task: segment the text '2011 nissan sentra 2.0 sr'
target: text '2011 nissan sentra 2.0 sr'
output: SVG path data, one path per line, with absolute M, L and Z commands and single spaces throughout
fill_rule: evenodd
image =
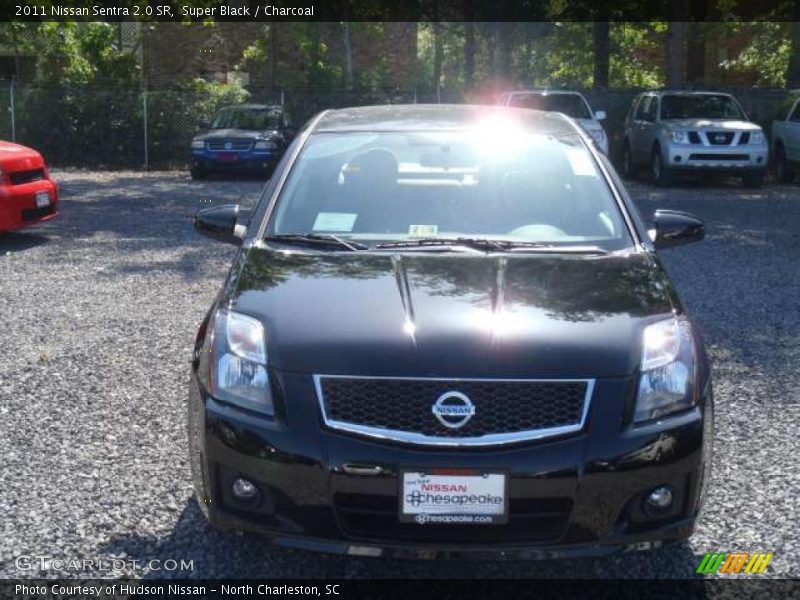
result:
M 197 215 L 194 226 L 208 236 L 242 245 L 229 277 L 198 331 L 190 385 L 189 426 L 191 460 L 199 504 L 214 526 L 262 532 L 281 545 L 360 555 L 547 557 L 607 553 L 685 539 L 693 530 L 709 475 L 712 424 L 712 392 L 706 353 L 657 256 L 656 249 L 702 238 L 703 222 L 685 213 L 659 211 L 649 232 L 610 165 L 573 123 L 559 114 L 504 108 L 414 105 L 326 111 L 311 121 L 292 143 L 247 222 L 236 205 L 210 208 Z

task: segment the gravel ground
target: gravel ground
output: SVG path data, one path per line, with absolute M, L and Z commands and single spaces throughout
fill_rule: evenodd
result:
M 0 236 L 0 347 L 0 552 L 0 578 L 66 575 L 49 570 L 17 570 L 14 559 L 21 555 L 46 555 L 56 559 L 129 558 L 144 564 L 152 558 L 194 560 L 194 570 L 178 575 L 198 577 L 692 577 L 700 556 L 709 551 L 774 551 L 769 575 L 800 577 L 800 443 L 796 432 L 800 416 L 800 186 L 770 186 L 758 191 L 744 191 L 732 182 L 678 187 L 665 191 L 634 183 L 630 189 L 647 214 L 657 207 L 691 210 L 708 221 L 706 242 L 664 253 L 664 260 L 687 305 L 707 338 L 714 365 L 717 411 L 716 472 L 701 525 L 688 545 L 600 560 L 529 563 L 452 563 L 445 570 L 435 563 L 344 558 L 271 548 L 257 537 L 215 533 L 205 523 L 192 497 L 185 447 L 185 403 L 189 355 L 196 327 L 224 278 L 235 250 L 195 235 L 189 217 L 199 208 L 217 202 L 254 202 L 262 185 L 257 181 L 218 180 L 195 184 L 184 174 L 61 172 L 62 216 L 54 222 L 25 232 Z M 111 574 L 156 577 L 169 575 L 143 566 Z

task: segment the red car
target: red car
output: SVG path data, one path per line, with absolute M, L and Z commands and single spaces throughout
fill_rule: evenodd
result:
M 51 179 L 43 158 L 38 152 L 30 148 L 9 142 L 0 141 L 0 232 L 15 230 L 55 218 L 58 213 L 58 192 L 56 183 Z

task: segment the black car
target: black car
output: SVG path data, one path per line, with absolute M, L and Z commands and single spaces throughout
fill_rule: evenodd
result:
M 659 211 L 649 232 L 611 165 L 572 121 L 555 113 L 493 107 L 413 105 L 325 111 L 310 122 L 291 145 L 251 215 L 239 214 L 239 206 L 220 206 L 198 213 L 194 225 L 207 236 L 241 245 L 228 278 L 197 333 L 191 377 L 189 409 L 190 454 L 199 506 L 216 527 L 257 531 L 286 546 L 369 556 L 511 556 L 535 558 L 607 553 L 685 539 L 692 533 L 709 476 L 712 435 L 712 386 L 705 350 L 660 262 L 656 249 L 702 239 L 703 222 L 682 212 Z
M 204 133 L 195 137 L 191 143 L 191 163 L 190 172 L 193 179 L 201 179 L 214 172 L 246 171 L 269 175 L 272 171 L 294 135 L 294 130 L 283 107 L 257 104 L 244 104 L 222 108 L 216 115 Z

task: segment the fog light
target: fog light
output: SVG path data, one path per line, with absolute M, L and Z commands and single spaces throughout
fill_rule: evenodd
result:
M 661 486 L 650 492 L 645 501 L 648 508 L 658 512 L 663 512 L 669 509 L 672 505 L 674 498 L 672 488 L 669 486 Z
M 237 478 L 233 481 L 232 488 L 232 494 L 237 500 L 244 501 L 250 501 L 257 497 L 258 493 L 258 487 L 252 482 L 243 478 Z
M 681 156 L 675 156 L 674 158 L 674 162 L 678 163 L 681 162 L 682 158 Z
M 763 159 L 763 157 L 759 156 L 757 159 L 757 163 L 762 163 Z

